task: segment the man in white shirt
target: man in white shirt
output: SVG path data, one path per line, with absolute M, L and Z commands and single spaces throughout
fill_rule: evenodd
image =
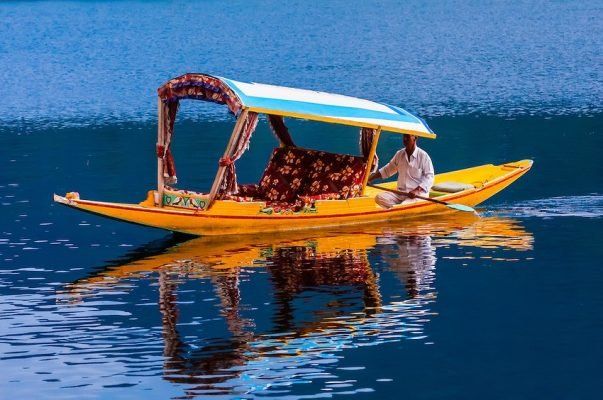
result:
M 389 163 L 377 171 L 370 175 L 368 181 L 370 182 L 376 179 L 382 179 L 389 178 L 398 172 L 397 190 L 408 193 L 408 196 L 401 195 L 389 192 L 381 192 L 375 198 L 376 203 L 385 208 L 390 208 L 396 204 L 409 203 L 416 201 L 415 195 L 428 196 L 434 181 L 434 170 L 432 162 L 428 154 L 416 145 L 417 136 L 403 134 L 403 142 L 405 147 L 397 152 Z

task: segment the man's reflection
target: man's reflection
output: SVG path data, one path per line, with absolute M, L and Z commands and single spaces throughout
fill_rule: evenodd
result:
M 432 238 L 428 235 L 411 235 L 407 236 L 390 234 L 382 236 L 378 240 L 378 244 L 382 246 L 380 252 L 383 258 L 387 260 L 388 269 L 396 274 L 399 280 L 404 283 L 409 298 L 415 298 L 421 293 L 433 289 L 432 286 L 435 275 L 436 255 L 435 248 L 432 244 Z

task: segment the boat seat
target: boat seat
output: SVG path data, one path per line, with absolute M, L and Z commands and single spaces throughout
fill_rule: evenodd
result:
M 446 181 L 433 185 L 432 190 L 437 192 L 452 193 L 456 193 L 464 190 L 476 188 L 472 185 L 458 182 L 450 181 Z
M 263 173 L 257 188 L 257 194 L 259 198 L 276 202 L 294 202 L 307 175 L 307 166 L 310 162 L 309 155 L 306 150 L 294 147 L 279 147 L 274 150 L 270 159 Z
M 300 190 L 298 196 L 325 196 L 329 199 L 346 199 L 360 196 L 362 192 L 362 185 L 366 167 L 366 163 L 363 157 L 341 154 L 330 153 L 322 151 L 306 150 L 310 160 L 307 170 L 306 177 Z
M 363 157 L 290 147 L 279 147 L 274 150 L 258 184 L 248 184 L 240 185 L 236 194 L 226 197 L 237 201 L 262 200 L 271 203 L 286 203 L 295 204 L 299 208 L 301 198 L 303 204 L 313 203 L 316 199 L 345 199 L 361 195 L 366 163 Z

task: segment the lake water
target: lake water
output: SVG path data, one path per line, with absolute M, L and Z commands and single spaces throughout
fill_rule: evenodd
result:
M 257 2 L 46 2 L 0 3 L 0 318 L 0 399 L 47 398 L 110 399 L 221 398 L 518 398 L 595 399 L 601 394 L 603 280 L 601 236 L 603 208 L 603 146 L 602 3 L 597 1 L 439 2 Z M 438 140 L 421 139 L 419 144 L 431 154 L 437 171 L 530 158 L 536 162 L 530 173 L 480 207 L 481 217 L 458 215 L 344 229 L 232 238 L 187 238 L 77 212 L 52 203 L 52 192 L 79 191 L 83 198 L 138 203 L 155 183 L 156 87 L 183 72 L 209 72 L 233 78 L 330 91 L 392 103 L 418 112 L 438 135 Z M 184 103 L 176 127 L 174 150 L 181 184 L 194 189 L 208 189 L 234 121 L 221 106 Z M 335 151 L 357 152 L 357 135 L 348 128 L 290 120 L 293 136 L 302 145 Z M 263 120 L 237 170 L 241 182 L 257 181 L 275 141 Z M 384 135 L 378 151 L 384 161 L 402 145 L 398 135 Z

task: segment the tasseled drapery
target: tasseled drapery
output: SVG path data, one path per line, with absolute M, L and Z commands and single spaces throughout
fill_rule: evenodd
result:
M 274 115 L 268 115 L 268 119 L 269 125 L 272 131 L 279 140 L 283 146 L 287 146 L 296 147 L 285 124 L 284 123 L 284 119 L 282 116 Z
M 247 115 L 237 139 L 233 145 L 230 152 L 231 154 L 219 159 L 219 165 L 226 168 L 225 173 L 218 191 L 219 197 L 225 194 L 229 194 L 236 193 L 237 189 L 237 183 L 235 163 L 249 147 L 249 142 L 258 122 L 258 114 L 250 111 Z
M 174 126 L 176 114 L 179 106 L 179 101 L 173 101 L 175 102 L 163 103 L 164 111 L 164 118 L 163 122 L 164 126 L 164 130 L 163 143 L 159 143 L 157 146 L 157 156 L 163 160 L 163 169 L 164 183 L 167 185 L 173 185 L 177 183 L 177 178 L 174 160 L 171 149 L 171 143 L 174 131 Z
M 361 151 L 364 157 L 364 158 L 368 160 L 369 153 L 376 133 L 376 129 L 368 128 L 361 128 L 360 135 L 360 143 Z M 378 166 L 378 157 L 376 153 L 373 160 L 373 164 L 371 168 L 371 173 L 377 170 Z
M 209 75 L 190 73 L 178 77 L 171 80 L 158 89 L 158 94 L 162 101 L 169 103 L 176 102 L 182 99 L 195 99 L 209 101 L 221 104 L 226 104 L 230 112 L 235 115 L 239 113 L 242 107 L 240 100 L 233 91 L 218 78 Z

